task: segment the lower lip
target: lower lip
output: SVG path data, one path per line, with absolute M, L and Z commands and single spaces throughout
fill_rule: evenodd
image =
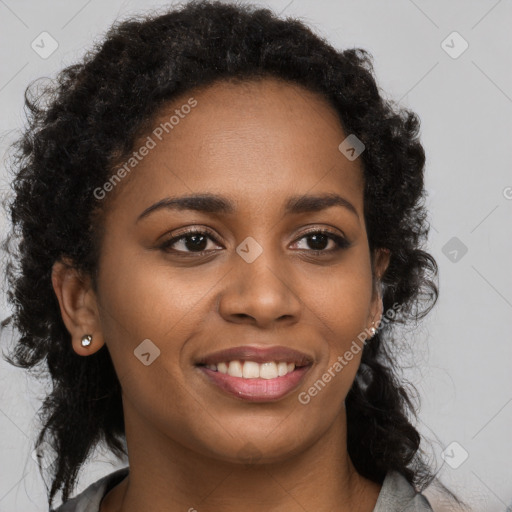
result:
M 283 376 L 272 379 L 265 379 L 261 378 L 247 379 L 239 377 L 235 377 L 212 370 L 204 366 L 198 367 L 209 379 L 213 383 L 222 390 L 243 400 L 257 402 L 265 402 L 279 400 L 295 389 L 308 371 L 311 366 L 306 366 L 294 369 L 296 370 Z

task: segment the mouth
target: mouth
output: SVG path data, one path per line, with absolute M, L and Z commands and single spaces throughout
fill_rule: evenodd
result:
M 195 364 L 199 369 L 215 387 L 230 395 L 246 401 L 261 402 L 275 401 L 281 399 L 297 388 L 312 365 L 313 358 L 303 353 L 284 347 L 263 347 L 245 346 L 219 351 L 204 357 Z

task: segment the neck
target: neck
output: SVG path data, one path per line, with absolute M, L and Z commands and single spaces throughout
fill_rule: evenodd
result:
M 317 442 L 284 460 L 262 464 L 231 463 L 208 457 L 174 442 L 160 431 L 156 431 L 142 418 L 129 409 L 125 409 L 126 436 L 130 463 L 130 475 L 106 495 L 101 504 L 101 512 L 133 512 L 143 510 L 163 511 L 172 510 L 211 512 L 222 510 L 228 512 L 243 510 L 249 512 L 259 512 L 263 509 L 269 512 L 304 512 L 304 510 L 348 512 L 373 512 L 381 486 L 363 477 L 357 473 L 346 450 L 346 415 L 343 407 L 342 412 L 328 430 Z

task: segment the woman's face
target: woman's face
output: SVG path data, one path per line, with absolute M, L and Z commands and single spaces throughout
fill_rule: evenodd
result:
M 145 145 L 150 148 L 131 169 L 129 177 L 117 184 L 105 222 L 95 299 L 98 310 L 98 334 L 106 343 L 123 389 L 125 421 L 141 424 L 198 453 L 229 462 L 255 456 L 268 463 L 299 452 L 317 441 L 340 420 L 344 425 L 344 401 L 360 364 L 360 351 L 338 371 L 335 363 L 349 350 L 357 336 L 381 317 L 381 301 L 373 294 L 370 256 L 363 214 L 363 176 L 361 159 L 349 160 L 337 148 L 346 137 L 334 111 L 323 98 L 298 86 L 271 79 L 244 84 L 220 83 L 184 96 L 160 113 L 149 139 L 145 135 L 135 149 Z M 161 201 L 200 195 L 218 196 L 218 200 L 195 201 L 146 210 Z M 324 208 L 321 202 L 306 199 L 331 194 L 343 199 Z M 287 373 L 291 361 L 303 367 L 276 378 L 275 372 Z M 259 380 L 235 376 L 240 369 L 247 376 L 261 374 Z M 190 228 L 201 233 L 180 239 Z M 220 363 L 233 361 L 230 372 Z M 174 116 L 166 130 L 160 126 Z M 306 197 L 300 202 L 291 201 L 298 196 Z M 308 393 L 318 380 L 316 392 Z M 234 348 L 234 353 L 216 354 Z

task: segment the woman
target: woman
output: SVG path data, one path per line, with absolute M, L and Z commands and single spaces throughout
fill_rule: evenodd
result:
M 422 247 L 428 233 L 424 205 L 424 151 L 418 139 L 419 121 L 415 113 L 393 106 L 379 95 L 369 56 L 364 50 L 337 51 L 296 20 L 280 20 L 268 10 L 217 2 L 192 2 L 178 9 L 125 21 L 111 28 L 104 42 L 80 63 L 62 70 L 55 87 L 47 87 L 44 106 L 26 96 L 30 123 L 16 147 L 11 243 L 20 234 L 8 271 L 14 324 L 21 335 L 10 363 L 29 369 L 45 358 L 54 386 L 43 406 L 43 425 L 37 445 L 46 441 L 55 449 L 49 505 L 61 489 L 64 503 L 57 511 L 213 510 L 420 511 L 433 510 L 421 491 L 435 478 L 420 449 L 421 436 L 408 418 L 414 411 L 410 395 L 394 374 L 394 360 L 388 352 L 396 324 L 418 321 L 437 301 L 436 262 Z M 127 455 L 130 466 L 109 474 L 70 500 L 78 471 L 100 439 L 118 456 Z

